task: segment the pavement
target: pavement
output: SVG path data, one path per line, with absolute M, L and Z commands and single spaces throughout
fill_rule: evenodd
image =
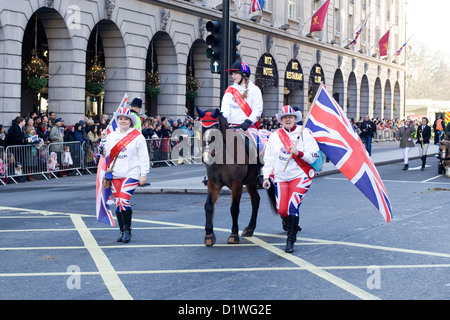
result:
M 152 180 L 152 170 L 150 173 L 150 179 L 151 185 L 143 187 L 138 187 L 135 191 L 135 193 L 182 193 L 203 194 L 207 194 L 207 187 L 201 182 L 206 171 L 199 174 L 194 177 L 182 177 L 178 179 L 170 179 Z M 398 148 L 398 142 L 381 142 L 372 144 L 372 153 L 371 158 L 376 166 L 394 163 L 403 161 L 403 157 L 401 149 Z M 322 176 L 339 173 L 339 170 L 330 162 L 324 162 L 322 170 L 317 176 Z M 439 147 L 438 145 L 430 144 L 427 153 L 429 157 L 433 157 L 438 153 Z M 415 147 L 410 150 L 409 160 L 419 159 L 417 148 Z M 224 187 L 221 192 L 224 194 L 229 194 L 230 192 L 229 188 Z

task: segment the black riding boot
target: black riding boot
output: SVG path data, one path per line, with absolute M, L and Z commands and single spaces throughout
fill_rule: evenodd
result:
M 422 171 L 424 171 L 426 163 L 426 155 L 422 157 L 421 156 L 422 162 L 421 172 Z
M 286 218 L 287 238 L 287 240 L 285 250 L 286 253 L 290 253 L 294 252 L 294 244 L 296 241 L 296 236 L 299 229 L 299 217 L 297 216 L 288 215 Z
M 409 166 L 409 164 L 404 164 L 403 170 L 408 170 Z
M 131 237 L 131 225 L 132 215 L 132 211 L 130 208 L 129 210 L 123 211 L 122 212 L 123 221 L 124 225 L 124 230 L 123 241 L 124 243 L 128 243 L 130 241 Z
M 119 226 L 120 231 L 119 236 L 117 239 L 117 242 L 121 242 L 123 241 L 124 229 L 124 225 L 123 220 L 122 211 L 118 211 L 117 213 L 116 211 L 116 215 Z

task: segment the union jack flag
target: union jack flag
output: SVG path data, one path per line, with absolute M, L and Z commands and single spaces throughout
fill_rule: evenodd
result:
M 407 41 L 396 51 L 395 56 L 399 56 L 403 49 L 407 44 L 409 40 Z
M 107 189 L 103 188 L 102 183 L 106 170 L 106 157 L 100 157 L 98 165 L 96 185 L 96 211 L 97 221 L 102 222 L 108 224 L 113 227 L 115 226 L 113 215 L 110 209 L 109 202 L 110 204 L 110 198 L 112 194 L 111 188 Z
M 261 11 L 263 9 L 265 0 L 251 0 L 250 3 L 249 10 L 249 14 L 257 11 Z
M 348 45 L 356 44 L 357 42 L 357 40 L 359 36 L 362 32 L 367 23 L 367 22 L 369 18 L 370 17 L 367 17 L 361 26 L 356 33 L 355 37 Z
M 371 201 L 384 217 L 387 222 L 391 221 L 392 215 L 391 204 L 384 185 L 373 163 L 359 137 L 348 119 L 341 108 L 328 92 L 323 83 L 318 90 L 305 127 L 310 129 L 321 150 L 330 160 L 344 175 L 348 179 Z
M 111 134 L 110 133 L 115 131 L 118 126 L 118 125 L 114 116 L 107 128 L 107 134 Z M 128 95 L 126 93 L 116 111 L 117 112 L 118 112 L 123 108 L 127 106 Z

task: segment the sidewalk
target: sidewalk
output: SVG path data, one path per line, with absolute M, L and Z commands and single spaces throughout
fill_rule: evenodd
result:
M 170 180 L 166 181 L 150 181 L 152 185 L 144 187 L 138 187 L 135 191 L 135 193 L 180 193 L 203 194 L 207 194 L 207 188 L 202 184 L 203 174 L 199 174 L 198 176 L 194 177 Z M 372 146 L 372 155 L 371 157 L 376 166 L 403 161 L 402 151 L 398 147 L 398 142 L 384 142 L 380 143 L 374 143 Z M 339 173 L 339 170 L 330 162 L 324 162 L 322 171 L 320 172 L 318 176 L 322 176 Z M 439 147 L 438 145 L 430 144 L 428 151 L 428 157 L 434 157 L 434 155 L 438 153 Z M 419 159 L 417 149 L 416 147 L 411 149 L 409 160 Z M 232 192 L 225 186 L 220 193 L 225 194 L 229 194 Z M 376 149 L 385 149 L 386 146 L 393 146 L 389 151 L 382 150 L 382 151 Z M 244 192 L 247 192 L 244 187 Z

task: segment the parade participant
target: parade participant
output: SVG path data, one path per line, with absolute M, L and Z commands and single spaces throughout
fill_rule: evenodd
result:
M 367 151 L 369 154 L 370 157 L 371 155 L 371 148 L 372 140 L 377 129 L 375 123 L 371 121 L 368 115 L 367 114 L 359 127 L 361 131 L 360 135 L 361 139 L 365 146 Z
M 134 98 L 130 105 L 130 111 L 135 115 L 137 120 L 135 125 L 133 126 L 137 129 L 141 132 L 142 132 L 142 121 L 139 115 L 140 112 L 142 107 L 142 98 L 141 100 L 138 96 L 137 98 Z
M 108 170 L 112 173 L 112 181 L 111 186 L 116 205 L 116 214 L 120 229 L 120 235 L 117 241 L 126 243 L 130 241 L 131 237 L 131 230 L 132 210 L 130 204 L 130 198 L 138 185 L 142 185 L 146 183 L 146 177 L 149 172 L 149 158 L 145 138 L 135 126 L 138 120 L 135 114 L 131 112 L 128 108 L 125 107 L 114 113 L 114 117 L 118 123 L 118 127 L 106 137 L 106 141 L 103 141 L 104 145 L 104 156 L 109 156 Z
M 231 68 L 225 71 L 230 72 L 234 83 L 227 88 L 222 99 L 221 108 L 222 115 L 225 117 L 230 125 L 239 127 L 246 132 L 250 126 L 256 131 L 260 128 L 259 118 L 261 117 L 263 110 L 263 102 L 261 90 L 249 79 L 251 74 L 249 65 L 245 62 L 237 61 L 232 64 Z M 207 186 L 207 176 L 205 176 L 202 182 Z M 261 179 L 259 179 L 259 186 L 261 183 Z M 253 139 L 249 134 L 249 139 Z
M 425 171 L 424 170 L 426 163 L 427 152 L 430 141 L 431 135 L 431 128 L 428 124 L 428 118 L 424 117 L 422 119 L 422 124 L 418 126 L 416 134 L 417 139 L 418 139 L 416 143 L 418 145 L 419 151 L 419 156 L 422 161 L 422 164 L 421 171 Z
M 231 73 L 234 84 L 227 88 L 222 99 L 221 110 L 223 116 L 227 119 L 230 124 L 239 126 L 245 131 L 252 125 L 259 129 L 259 119 L 263 111 L 263 102 L 261 90 L 249 79 L 250 75 L 250 68 L 245 62 L 237 61 L 226 71 Z
M 403 149 L 404 163 L 403 171 L 404 170 L 408 170 L 409 166 L 409 154 L 410 148 L 414 147 L 413 137 L 415 133 L 415 128 L 412 124 L 411 126 L 411 122 L 408 118 L 404 123 L 404 126 L 400 127 L 399 127 L 398 131 L 400 143 L 399 148 Z
M 290 253 L 294 252 L 294 245 L 299 228 L 299 211 L 301 203 L 312 182 L 315 172 L 310 165 L 316 161 L 319 157 L 319 148 L 315 140 L 308 129 L 304 129 L 298 139 L 301 127 L 295 124 L 303 119 L 300 111 L 295 111 L 288 105 L 283 107 L 281 113 L 275 115 L 282 127 L 270 136 L 265 152 L 263 172 L 264 182 L 262 187 L 267 188 L 270 186 L 269 176 L 274 175 L 274 180 L 277 212 L 281 216 L 287 227 L 287 240 L 285 252 Z M 292 160 L 289 161 L 290 154 L 292 154 Z M 289 162 L 285 170 L 287 160 Z

